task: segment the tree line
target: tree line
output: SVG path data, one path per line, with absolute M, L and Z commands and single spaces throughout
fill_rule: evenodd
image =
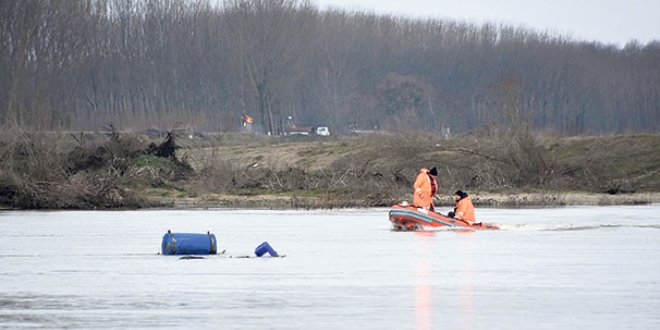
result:
M 527 28 L 492 24 L 475 24 L 448 20 L 420 19 L 338 10 L 319 10 L 313 2 L 301 0 L 226 0 L 219 3 L 208 0 L 0 0 L 0 124 L 30 130 L 96 130 L 109 123 L 122 129 L 164 128 L 181 121 L 201 131 L 231 132 L 241 130 L 240 116 L 247 114 L 255 118 L 255 125 L 261 133 L 279 134 L 284 119 L 291 115 L 296 122 L 318 126 L 330 126 L 332 131 L 345 133 L 356 128 L 396 131 L 413 130 L 438 133 L 446 126 L 457 134 L 491 125 L 531 125 L 535 130 L 567 135 L 660 131 L 660 40 L 643 45 L 633 40 L 623 48 L 535 31 Z

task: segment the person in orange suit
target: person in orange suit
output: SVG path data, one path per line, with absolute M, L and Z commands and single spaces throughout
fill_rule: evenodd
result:
M 449 216 L 463 221 L 473 226 L 476 220 L 475 214 L 475 210 L 471 199 L 468 194 L 460 190 L 457 190 L 454 196 L 454 199 L 456 203 L 456 207 L 453 212 L 449 212 Z
M 434 211 L 433 198 L 438 193 L 438 188 L 437 179 L 438 171 L 436 167 L 433 167 L 430 171 L 426 168 L 421 168 L 414 184 L 414 189 L 413 206 L 422 207 L 428 210 Z

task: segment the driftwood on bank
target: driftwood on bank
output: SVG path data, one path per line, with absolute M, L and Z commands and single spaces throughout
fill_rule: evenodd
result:
M 23 209 L 90 209 L 135 208 L 154 206 L 149 200 L 132 189 L 127 188 L 135 171 L 131 170 L 138 158 L 147 155 L 165 158 L 172 166 L 172 171 L 152 171 L 151 180 L 162 180 L 161 176 L 167 176 L 167 180 L 184 179 L 194 172 L 187 163 L 176 158 L 175 153 L 176 147 L 174 135 L 170 133 L 161 144 L 147 147 L 136 135 L 120 134 L 111 126 L 109 135 L 99 143 L 93 144 L 86 143 L 82 135 L 72 137 L 76 144 L 67 150 L 64 136 L 59 136 L 54 140 L 50 137 L 28 134 L 18 129 L 5 130 L 0 137 L 0 205 Z

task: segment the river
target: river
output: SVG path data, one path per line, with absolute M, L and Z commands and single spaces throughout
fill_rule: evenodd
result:
M 660 329 L 660 205 L 639 206 L 573 207 L 544 209 L 477 209 L 478 221 L 496 223 L 502 230 L 467 232 L 447 230 L 416 232 L 391 231 L 387 209 L 298 211 L 242 210 L 47 211 L 0 211 L 0 329 L 147 329 L 151 328 L 210 329 Z M 160 241 L 169 228 L 172 232 L 215 233 L 221 254 L 192 260 L 160 255 Z M 254 248 L 266 240 L 284 258 L 238 258 L 254 254 Z

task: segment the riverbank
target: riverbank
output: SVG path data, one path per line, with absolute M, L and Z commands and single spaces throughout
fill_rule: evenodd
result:
M 555 207 L 588 206 L 637 205 L 660 204 L 660 193 L 642 193 L 623 195 L 619 195 L 584 193 L 549 193 L 545 194 L 533 193 L 507 194 L 481 194 L 471 195 L 477 208 L 536 208 Z M 213 194 L 196 198 L 185 197 L 175 198 L 152 198 L 151 200 L 154 204 L 164 208 L 183 209 L 321 209 L 348 208 L 370 208 L 368 201 L 361 201 L 351 204 L 344 202 L 335 204 L 315 197 L 273 196 L 266 195 L 258 196 L 242 196 Z M 449 210 L 454 206 L 448 201 L 436 202 L 436 207 Z
M 627 205 L 660 203 L 660 135 L 647 134 L 610 136 L 561 137 L 486 131 L 447 139 L 438 136 L 418 134 L 319 137 L 315 136 L 260 136 L 245 134 L 227 134 L 209 135 L 202 139 L 189 139 L 172 135 L 165 139 L 156 141 L 139 134 L 113 132 L 109 135 L 37 134 L 4 131 L 0 139 L 0 206 L 12 209 L 108 209 L 169 208 L 237 208 L 316 209 L 387 207 L 410 198 L 413 183 L 421 167 L 438 167 L 441 199 L 435 202 L 438 207 L 452 208 L 451 194 L 458 189 L 469 192 L 477 207 L 546 207 L 584 205 Z

